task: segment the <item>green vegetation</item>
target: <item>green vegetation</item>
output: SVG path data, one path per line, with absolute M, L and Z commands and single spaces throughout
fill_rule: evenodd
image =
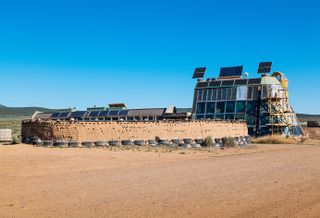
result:
M 252 139 L 252 143 L 263 144 L 296 144 L 300 142 L 294 139 L 290 138 L 289 138 L 279 135 L 270 135 L 268 136 L 260 137 Z
M 4 119 L 0 119 L 0 129 L 12 129 L 12 133 L 13 137 L 18 137 L 21 133 L 21 123 L 23 119 L 21 117 L 18 119 L 19 118 L 10 120 Z
M 233 137 L 223 137 L 222 140 L 223 144 L 227 147 L 234 147 L 235 145 L 235 141 Z
M 204 145 L 207 146 L 212 146 L 214 142 L 213 143 L 213 138 L 211 136 L 207 136 L 204 141 Z
M 0 104 L 0 119 L 15 119 L 21 117 L 28 117 L 32 116 L 35 111 L 39 111 L 48 112 L 54 111 L 55 110 L 39 107 L 7 107 Z

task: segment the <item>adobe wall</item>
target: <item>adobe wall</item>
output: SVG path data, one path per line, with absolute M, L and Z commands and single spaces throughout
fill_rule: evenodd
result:
M 144 140 L 155 139 L 156 137 L 169 139 L 180 138 L 178 139 L 189 138 L 195 139 L 210 136 L 214 138 L 244 136 L 248 135 L 247 126 L 245 122 L 213 121 L 206 120 L 190 121 L 168 121 L 146 122 L 84 122 L 52 121 L 33 121 L 23 121 L 22 126 L 22 137 L 31 137 L 36 136 L 43 140 L 54 140 L 56 139 L 84 141 L 92 141 L 103 140 L 107 141 L 112 140 L 126 140 L 130 139 L 135 140 Z

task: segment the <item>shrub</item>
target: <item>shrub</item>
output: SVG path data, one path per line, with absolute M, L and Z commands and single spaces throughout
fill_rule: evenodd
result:
M 211 136 L 207 136 L 204 141 L 204 146 L 212 146 L 213 144 L 213 138 Z
M 299 142 L 292 138 L 288 138 L 284 136 L 278 135 L 268 135 L 270 136 L 265 136 L 252 139 L 252 143 L 263 144 L 295 144 Z
M 233 137 L 223 137 L 222 140 L 224 146 L 229 147 L 234 147 L 235 145 L 235 141 Z
M 20 144 L 21 142 L 21 140 L 17 137 L 13 137 L 12 144 Z

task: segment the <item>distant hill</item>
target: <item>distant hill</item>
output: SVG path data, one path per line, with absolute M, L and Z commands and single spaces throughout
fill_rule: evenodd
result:
M 319 121 L 320 123 L 320 115 L 308 114 L 297 114 L 298 119 L 300 122 L 315 121 Z
M 32 116 L 35 111 L 52 112 L 56 110 L 52 109 L 51 109 L 39 107 L 8 107 L 0 104 L 0 118 L 15 117 L 28 117 Z

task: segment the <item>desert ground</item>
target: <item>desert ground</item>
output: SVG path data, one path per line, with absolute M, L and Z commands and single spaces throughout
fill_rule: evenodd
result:
M 112 151 L 102 148 L 44 148 L 20 144 L 21 145 L 0 146 L 0 217 L 320 217 L 320 145 L 254 145 L 247 148 L 229 148 L 224 150 L 214 149 L 210 152 L 204 151 L 187 150 L 186 152 L 176 151 L 169 152 L 153 151 L 146 152 L 127 150 Z

